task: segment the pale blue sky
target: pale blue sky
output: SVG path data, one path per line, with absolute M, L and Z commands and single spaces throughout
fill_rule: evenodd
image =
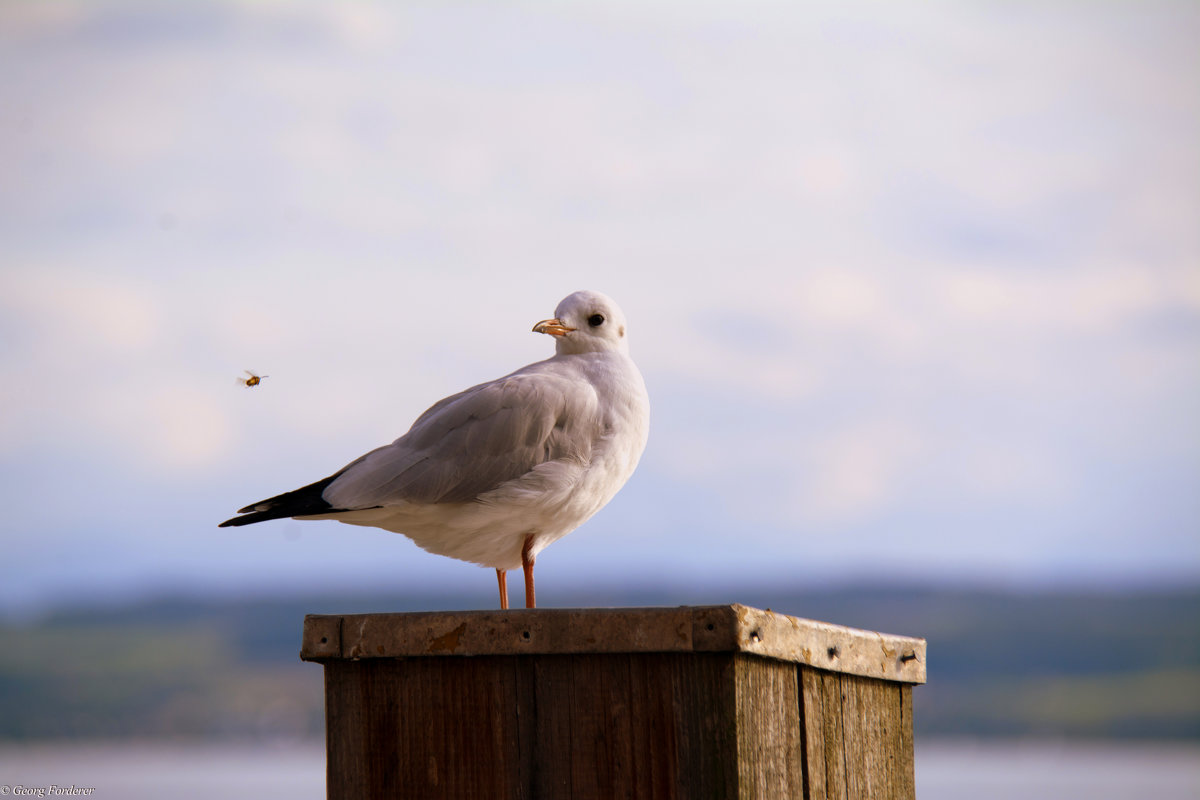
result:
M 156 590 L 347 588 L 490 582 L 490 572 L 423 553 L 403 537 L 326 522 L 214 528 L 241 505 L 317 479 L 399 434 L 437 398 L 549 355 L 551 342 L 528 331 L 570 291 L 588 287 L 611 294 L 630 316 L 632 347 L 652 393 L 652 440 L 637 474 L 607 510 L 541 555 L 538 580 L 550 605 L 554 586 L 650 579 L 714 586 L 770 578 L 805 584 L 865 575 L 936 582 L 1143 584 L 1200 579 L 1200 52 L 1200 9 L 1194 3 L 716 4 L 346 4 L 104 2 L 0 5 L 0 470 L 5 558 L 0 563 L 0 609 Z M 243 368 L 272 375 L 255 391 L 234 385 Z

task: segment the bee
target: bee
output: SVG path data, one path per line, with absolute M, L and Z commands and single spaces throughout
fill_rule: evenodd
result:
M 260 376 L 248 370 L 242 370 L 250 377 L 244 378 L 239 377 L 236 380 L 239 385 L 243 385 L 247 387 L 254 387 L 260 384 L 262 380 L 271 376 L 267 375 Z

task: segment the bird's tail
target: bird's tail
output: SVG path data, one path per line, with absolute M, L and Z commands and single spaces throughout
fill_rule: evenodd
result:
M 246 525 L 276 519 L 327 513 L 345 510 L 336 508 L 324 500 L 322 491 L 342 473 L 341 472 L 296 490 L 288 492 L 248 505 L 238 511 L 239 516 L 224 521 L 217 527 L 229 527 Z

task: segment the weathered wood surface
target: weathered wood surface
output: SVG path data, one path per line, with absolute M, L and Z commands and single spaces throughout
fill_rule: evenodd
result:
M 797 678 L 797 669 L 794 664 L 748 656 L 738 656 L 735 663 L 735 706 L 737 738 L 738 792 L 726 796 L 733 797 L 778 798 L 804 799 L 803 760 L 804 755 L 800 721 L 801 699 Z
M 894 683 L 802 667 L 800 678 L 803 693 L 801 717 L 805 754 L 807 797 L 813 800 L 833 800 L 872 798 L 904 800 L 915 796 L 911 702 L 912 685 Z
M 325 664 L 329 798 L 789 798 L 904 799 L 913 798 L 911 683 L 819 669 L 792 658 L 763 656 L 750 649 L 764 646 L 791 653 L 796 644 L 781 640 L 793 626 L 740 606 L 664 610 L 484 612 L 462 614 L 325 616 L 306 619 L 304 657 Z M 485 654 L 478 613 L 498 636 L 497 653 Z M 899 642 L 919 652 L 924 680 L 924 641 L 887 636 L 888 648 Z M 623 625 L 645 623 L 637 633 L 620 632 Z M 839 648 L 859 640 L 839 634 Z M 834 627 L 815 623 L 820 636 Z M 618 651 L 621 640 L 635 649 Z
M 738 798 L 738 748 L 731 658 L 722 655 L 606 654 L 602 655 L 492 656 L 446 659 L 363 660 L 327 666 L 328 785 L 330 798 L 659 798 Z
M 301 658 L 312 661 L 419 656 L 448 656 L 665 652 L 742 652 L 848 674 L 912 683 L 925 682 L 925 640 L 861 630 L 735 605 L 722 606 L 627 609 L 550 609 L 337 615 L 311 615 L 306 618 Z

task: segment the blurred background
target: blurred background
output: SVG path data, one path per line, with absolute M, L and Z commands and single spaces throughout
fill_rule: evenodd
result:
M 492 571 L 426 554 L 401 536 L 322 521 L 216 529 L 242 505 L 316 480 L 398 435 L 436 399 L 550 355 L 551 342 L 529 331 L 571 290 L 600 289 L 621 303 L 652 400 L 651 441 L 636 475 L 605 511 L 539 558 L 539 601 L 548 606 L 746 602 L 797 615 L 929 638 L 929 685 L 916 690 L 918 790 L 930 797 L 1057 787 L 1045 796 L 1130 797 L 1158 775 L 1160 798 L 1200 792 L 1200 50 L 1200 6 L 1190 2 L 904 3 L 553 3 L 8 2 L 0 6 L 0 604 L 0 783 L 76 782 L 130 797 L 186 774 L 234 776 L 256 796 L 322 796 L 320 668 L 295 661 L 303 613 L 495 606 Z M 245 369 L 271 376 L 252 389 L 236 384 Z

